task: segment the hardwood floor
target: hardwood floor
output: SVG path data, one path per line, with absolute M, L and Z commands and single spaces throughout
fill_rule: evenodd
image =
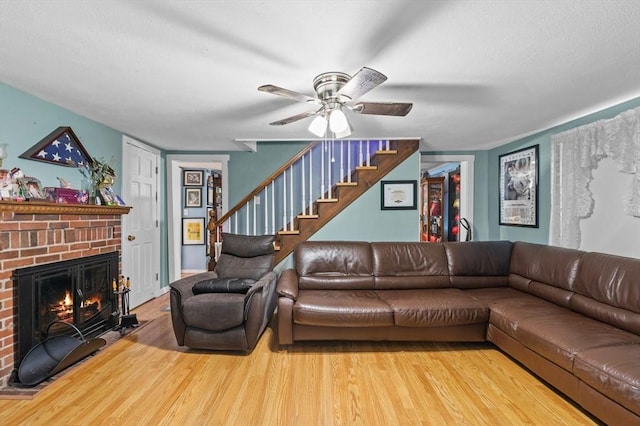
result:
M 168 311 L 161 310 L 169 304 L 167 294 L 135 310 L 139 319 L 156 319 L 132 335 L 126 336 L 86 361 L 68 370 L 30 400 L 0 400 L 0 425 L 355 425 L 514 425 L 523 424 L 546 425 L 594 425 L 593 420 L 492 346 L 479 344 L 329 342 L 297 344 L 289 348 L 279 348 L 272 328 L 268 328 L 253 353 L 249 355 L 195 351 L 177 347 Z

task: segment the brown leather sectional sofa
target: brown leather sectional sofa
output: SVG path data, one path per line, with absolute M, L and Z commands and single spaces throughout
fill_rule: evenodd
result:
M 283 271 L 277 284 L 279 344 L 306 340 L 382 340 L 485 341 L 491 342 L 604 422 L 611 424 L 640 424 L 640 260 L 529 243 L 500 241 L 432 244 L 405 242 L 306 242 L 298 245 L 294 253 L 295 268 Z

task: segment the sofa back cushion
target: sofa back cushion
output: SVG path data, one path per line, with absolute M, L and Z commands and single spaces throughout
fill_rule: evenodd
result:
M 305 241 L 298 244 L 294 251 L 294 262 L 296 271 L 299 277 L 299 289 L 374 289 L 374 282 L 372 272 L 371 250 L 368 242 L 348 241 Z
M 576 311 L 626 330 L 640 335 L 640 259 L 597 253 L 586 253 L 578 272 L 575 288 L 575 292 L 570 301 L 570 308 Z
M 371 247 L 373 262 L 373 274 L 375 278 L 375 289 L 394 289 L 443 288 L 450 287 L 448 267 L 444 247 L 440 244 L 434 244 L 414 242 L 372 242 Z
M 479 288 L 508 286 L 508 281 L 512 243 L 508 241 L 471 241 L 469 242 L 447 242 L 443 244 L 446 252 L 451 284 L 454 288 Z
M 509 286 L 527 292 L 567 308 L 575 287 L 577 272 L 585 252 L 577 250 L 539 244 L 519 242 L 515 242 L 512 249 L 510 267 Z

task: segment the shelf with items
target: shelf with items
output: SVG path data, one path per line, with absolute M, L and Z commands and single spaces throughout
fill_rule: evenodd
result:
M 445 211 L 444 194 L 445 190 L 444 177 L 438 177 L 436 178 L 426 178 L 421 183 L 421 194 L 422 198 L 421 209 L 421 234 L 420 239 L 424 242 L 431 242 L 435 243 L 444 241 L 444 219 Z
M 448 185 L 449 186 L 448 191 L 449 196 L 448 205 L 448 215 L 447 238 L 448 241 L 458 241 L 460 238 L 460 193 L 461 195 L 460 187 L 461 177 L 460 170 L 458 169 L 449 174 Z

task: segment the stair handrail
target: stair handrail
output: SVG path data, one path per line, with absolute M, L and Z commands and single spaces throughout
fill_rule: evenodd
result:
M 303 149 L 292 157 L 259 184 L 255 189 L 250 192 L 223 215 L 208 226 L 209 231 L 211 232 L 215 231 L 220 224 L 224 223 L 233 216 L 236 212 L 240 210 L 254 197 L 262 191 L 274 180 L 281 175 L 284 171 L 288 169 L 301 158 L 315 147 L 321 141 L 312 141 Z M 213 243 L 217 242 L 217 234 L 214 232 L 212 239 Z

